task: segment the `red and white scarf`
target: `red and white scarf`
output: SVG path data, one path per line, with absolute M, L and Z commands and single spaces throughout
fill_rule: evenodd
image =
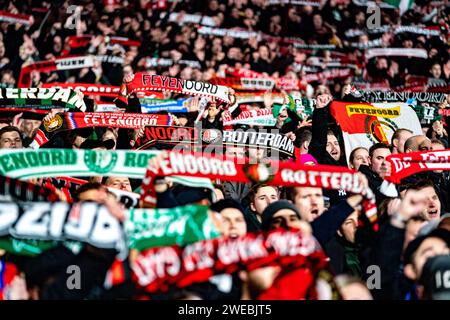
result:
M 248 161 L 244 164 L 217 156 L 213 157 L 205 154 L 185 153 L 172 152 L 164 152 L 158 169 L 151 166 L 147 169 L 146 176 L 142 186 L 142 199 L 147 206 L 156 206 L 156 195 L 153 184 L 154 178 L 158 176 L 170 176 L 175 175 L 179 176 L 200 177 L 247 183 L 254 182 L 289 187 L 299 186 L 310 187 L 317 187 L 336 190 L 341 189 L 350 193 L 363 194 L 366 200 L 362 203 L 367 216 L 373 223 L 377 218 L 377 211 L 374 194 L 370 188 L 363 189 L 360 178 L 361 176 L 354 171 L 343 167 L 319 165 L 313 166 L 306 166 L 291 162 L 274 161 L 269 164 L 248 164 Z
M 374 57 L 381 56 L 396 56 L 411 57 L 427 59 L 428 57 L 427 51 L 425 49 L 417 48 L 373 48 L 367 50 L 365 55 L 366 59 L 370 59 Z
M 5 22 L 13 24 L 22 24 L 27 26 L 31 26 L 32 24 L 32 15 L 18 14 L 11 13 L 7 11 L 0 10 L 0 22 Z
M 385 180 L 398 184 L 402 179 L 420 172 L 440 170 L 450 171 L 450 149 L 445 150 L 437 151 L 417 152 L 402 154 L 394 154 L 387 157 L 386 159 L 391 165 L 391 175 L 385 177 Z
M 165 91 L 181 93 L 189 95 L 193 95 L 204 96 L 217 99 L 228 104 L 229 104 L 234 100 L 228 87 L 213 84 L 209 83 L 189 80 L 185 80 L 166 76 L 155 75 L 147 72 L 140 72 L 135 74 L 134 79 L 129 83 L 121 87 L 119 99 L 124 100 L 127 96 L 133 92 L 142 92 Z
M 230 111 L 223 111 L 222 115 L 223 126 L 229 126 L 237 124 L 256 125 L 269 126 L 273 126 L 276 124 L 276 120 L 273 115 L 272 110 L 268 109 L 259 109 L 255 110 L 242 111 L 238 117 L 233 118 Z
M 193 243 L 184 247 L 172 246 L 149 249 L 141 252 L 130 260 L 133 273 L 133 280 L 148 292 L 165 292 L 172 286 L 182 288 L 195 283 L 206 282 L 212 275 L 226 273 L 230 274 L 242 270 L 253 270 L 264 267 L 277 265 L 283 268 L 307 268 L 313 275 L 327 266 L 326 257 L 313 237 L 302 235 L 300 231 L 294 229 L 287 231 L 278 229 L 267 233 L 250 233 L 242 237 L 234 239 L 228 238 L 220 238 Z

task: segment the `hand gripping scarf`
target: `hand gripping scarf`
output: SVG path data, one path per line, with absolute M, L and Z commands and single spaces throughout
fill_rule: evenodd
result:
M 247 164 L 239 164 L 232 160 L 209 156 L 204 154 L 169 152 L 163 152 L 158 168 L 149 165 L 142 187 L 142 198 L 145 205 L 150 206 L 156 206 L 156 193 L 154 189 L 153 182 L 156 176 L 169 176 L 174 175 L 194 177 L 206 177 L 210 179 L 220 179 L 225 181 L 266 183 L 273 185 L 289 187 L 299 186 L 316 187 L 337 190 L 342 189 L 349 193 L 364 194 L 363 207 L 367 217 L 372 222 L 377 221 L 377 209 L 374 194 L 370 188 L 363 189 L 360 179 L 360 175 L 354 171 L 343 167 L 319 165 L 313 166 L 306 166 L 295 163 L 274 161 L 269 164 Z
M 57 133 L 63 131 L 91 127 L 107 127 L 133 129 L 138 129 L 150 125 L 172 125 L 172 117 L 168 115 L 142 114 L 115 112 L 108 113 L 90 112 L 83 113 L 58 113 L 53 118 L 48 121 L 43 121 L 35 136 L 33 141 L 29 146 L 36 149 L 46 143 Z
M 445 149 L 447 150 L 408 153 L 404 154 L 397 154 L 389 155 L 386 159 L 391 165 L 391 175 L 385 177 L 385 180 L 398 184 L 404 178 L 417 173 L 427 171 L 441 170 L 450 171 L 450 149 Z
M 166 292 L 171 286 L 182 288 L 192 284 L 206 281 L 215 274 L 232 273 L 241 270 L 251 271 L 260 268 L 270 266 L 280 266 L 284 268 L 304 268 L 315 274 L 327 265 L 326 257 L 313 237 L 302 235 L 300 231 L 294 229 L 287 231 L 278 229 L 268 233 L 250 233 L 242 237 L 234 239 L 224 237 L 216 239 L 197 242 L 185 247 L 174 246 L 157 248 L 144 251 L 137 255 L 132 255 L 130 260 L 133 273 L 133 279 L 148 292 Z
M 229 88 L 204 82 L 186 80 L 165 76 L 156 75 L 144 72 L 137 72 L 135 75 L 133 80 L 129 83 L 122 85 L 119 96 L 118 98 L 126 102 L 126 97 L 133 92 L 163 91 L 167 91 L 181 93 L 189 95 L 195 95 L 204 96 L 217 99 L 228 104 L 234 103 L 235 98 L 231 93 Z

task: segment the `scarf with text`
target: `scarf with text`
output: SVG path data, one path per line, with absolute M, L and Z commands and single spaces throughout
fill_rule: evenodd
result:
M 29 88 L 25 89 L 11 88 L 7 88 L 3 89 L 0 89 L 0 104 L 1 108 L 34 108 L 50 110 L 56 107 L 65 108 L 78 109 L 84 112 L 87 108 L 82 96 L 81 96 L 71 89 L 43 88 Z
M 49 60 L 39 61 L 24 65 L 22 67 L 18 83 L 18 88 L 26 88 L 30 87 L 32 82 L 31 77 L 31 71 L 43 72 L 47 72 L 65 70 L 79 69 L 84 68 L 93 67 L 95 62 L 94 56 L 75 56 L 73 57 L 60 57 L 53 60 Z
M 270 85 L 273 89 L 274 85 L 277 89 L 284 90 L 303 90 L 306 88 L 306 84 L 300 83 L 302 82 L 296 79 L 291 79 L 286 77 L 276 78 L 268 77 L 258 72 L 241 68 L 228 67 L 225 71 L 226 76 L 225 81 L 236 82 L 241 83 L 232 88 L 236 89 L 243 90 L 268 90 Z M 220 81 L 220 78 L 215 81 Z M 256 81 L 257 78 L 260 81 Z
M 216 238 L 220 236 L 218 229 L 219 222 L 212 212 L 208 212 L 208 207 L 192 205 L 167 209 L 132 209 L 126 212 L 126 217 L 123 225 L 102 206 L 92 202 L 82 202 L 71 205 L 63 202 L 50 203 L 42 202 L 9 203 L 2 202 L 0 206 L 0 248 L 16 253 L 21 253 L 27 255 L 34 255 L 54 246 L 56 241 L 64 241 L 73 240 L 91 244 L 101 248 L 109 248 L 124 249 L 123 246 L 141 251 L 147 249 L 156 247 L 176 245 L 184 246 L 198 241 Z
M 411 99 L 415 100 L 422 103 L 439 104 L 445 101 L 447 94 L 442 93 L 422 92 L 411 92 L 405 91 L 401 92 L 387 91 L 374 91 L 366 90 L 362 92 L 364 99 L 368 102 L 406 102 Z
M 198 14 L 191 14 L 175 12 L 171 12 L 169 16 L 169 22 L 175 22 L 181 25 L 189 23 L 199 24 L 212 27 L 216 26 L 217 24 L 213 17 L 205 16 Z M 161 13 L 160 17 L 163 18 L 166 14 L 167 13 Z
M 193 98 L 189 98 L 187 99 L 179 99 L 175 100 L 171 99 L 165 99 L 165 101 L 158 101 L 155 103 L 149 104 L 145 103 L 141 103 L 141 113 L 157 113 L 162 111 L 166 111 L 172 113 L 176 112 L 181 113 L 185 113 L 189 111 L 189 107 Z
M 413 153 L 389 155 L 386 159 L 391 165 L 391 172 L 390 176 L 386 176 L 385 180 L 398 184 L 402 179 L 420 172 L 440 170 L 450 171 L 450 149 L 445 150 L 421 152 L 413 152 Z
M 86 180 L 76 178 L 72 177 L 66 177 L 62 176 L 60 177 L 52 177 L 46 178 L 45 186 L 53 186 L 58 189 L 67 190 L 70 194 L 71 198 L 72 197 L 76 190 L 81 186 L 89 182 Z
M 237 117 L 233 118 L 230 111 L 224 111 L 222 114 L 223 126 L 230 126 L 238 124 L 252 125 L 267 126 L 275 126 L 276 120 L 273 115 L 272 110 L 264 108 L 266 109 L 249 110 L 247 111 L 242 111 Z
M 155 247 L 162 247 L 172 245 L 177 245 L 182 246 L 202 240 L 217 238 L 220 234 L 215 226 L 212 218 L 213 214 L 208 212 L 208 206 L 189 205 L 167 209 L 133 209 L 128 211 L 124 227 L 127 235 L 129 248 L 135 249 L 139 251 Z
M 242 237 L 234 239 L 221 237 L 217 239 L 201 241 L 183 247 L 175 246 L 150 249 L 142 252 L 130 260 L 133 273 L 133 280 L 148 292 L 166 292 L 172 286 L 182 288 L 195 283 L 207 281 L 212 275 L 225 273 L 230 274 L 242 270 L 253 270 L 264 267 L 277 265 L 284 269 L 291 268 L 306 268 L 314 275 L 327 265 L 325 255 L 312 236 L 305 236 L 299 231 L 294 229 L 287 231 L 278 229 L 267 233 L 250 233 Z
M 371 28 L 362 30 L 360 29 L 350 29 L 345 32 L 345 36 L 348 38 L 357 37 L 367 34 L 367 33 L 372 34 L 384 33 L 387 32 L 392 31 L 396 34 L 403 33 L 411 33 L 419 35 L 434 36 L 440 36 L 441 32 L 439 28 L 429 27 L 425 28 L 416 26 L 404 26 L 400 25 L 395 27 L 390 25 L 386 25 L 376 28 Z
M 81 35 L 79 36 L 68 36 L 65 42 L 69 48 L 73 49 L 80 48 L 86 48 L 90 45 L 90 41 L 95 37 L 91 35 Z M 118 44 L 122 46 L 140 46 L 141 42 L 137 40 L 131 40 L 125 37 L 110 36 L 106 36 L 104 39 L 105 43 L 113 45 Z M 70 50 L 66 52 L 66 54 L 70 52 Z
M 285 157 L 293 157 L 294 153 L 294 144 L 286 135 L 279 134 L 278 130 L 273 130 L 269 132 L 262 130 L 255 130 L 251 129 L 245 130 L 228 130 L 222 131 L 215 129 L 208 129 L 202 130 L 192 127 L 179 127 L 149 126 L 145 128 L 144 136 L 136 141 L 137 149 L 142 150 L 147 149 L 157 143 L 161 143 L 174 145 L 183 144 L 190 144 L 203 147 L 217 152 L 222 153 L 221 147 L 236 146 L 255 148 L 263 148 L 271 151 L 271 156 L 275 156 L 275 152 L 277 152 Z
M 59 200 L 59 197 L 54 193 L 55 188 L 53 185 L 50 189 L 49 187 L 44 187 L 31 183 L 12 178 L 6 177 L 0 174 L 0 197 L 2 201 L 45 201 L 54 202 Z
M 228 104 L 232 103 L 234 100 L 229 89 L 224 86 L 220 86 L 204 82 L 186 80 L 165 76 L 155 75 L 144 72 L 135 73 L 134 79 L 129 83 L 122 85 L 120 92 L 119 99 L 123 100 L 126 104 L 126 97 L 130 94 L 134 92 L 163 91 L 175 92 L 190 95 L 195 95 L 204 96 L 217 99 Z
M 82 182 L 68 178 L 62 178 L 61 176 L 83 177 L 96 175 L 101 176 L 110 176 L 125 177 L 139 179 L 144 179 L 149 160 L 161 151 L 114 150 L 52 149 L 40 149 L 36 150 L 28 149 L 0 149 L 0 174 L 9 177 L 22 179 L 58 177 L 57 179 L 71 180 L 81 184 Z M 208 188 L 213 195 L 214 186 L 211 181 L 205 178 L 193 178 L 187 179 L 181 176 L 175 176 L 170 178 L 174 183 L 178 183 L 186 186 L 200 188 Z
M 30 87 L 32 83 L 31 76 L 32 71 L 42 72 L 46 72 L 66 70 L 70 70 L 94 67 L 96 60 L 105 63 L 112 63 L 123 64 L 124 60 L 123 58 L 115 56 L 97 55 L 99 56 L 87 55 L 85 56 L 77 56 L 59 57 L 52 60 L 48 60 L 33 62 L 22 66 L 18 84 L 18 88 L 26 88 Z
M 120 87 L 116 86 L 100 84 L 76 83 L 43 83 L 41 88 L 66 88 L 79 91 L 86 95 L 109 97 L 116 97 L 119 91 Z
M 69 130 L 91 127 L 107 127 L 131 129 L 139 129 L 148 125 L 172 125 L 172 116 L 168 115 L 163 115 L 127 113 L 118 112 L 104 113 L 95 112 L 75 113 L 66 112 L 68 113 L 58 113 L 51 119 L 42 123 L 29 147 L 36 149 L 49 141 L 56 133 Z
M 125 235 L 120 223 L 104 206 L 91 202 L 83 202 L 70 205 L 70 204 L 63 202 L 50 203 L 46 202 L 29 202 L 20 204 L 8 202 L 6 203 L 0 203 L 0 236 L 12 236 L 19 239 L 54 240 L 59 241 L 72 240 L 84 242 L 100 248 L 114 248 L 122 252 L 125 248 Z
M 288 187 L 300 186 L 315 187 L 337 190 L 342 189 L 347 192 L 364 195 L 363 208 L 371 223 L 377 221 L 377 211 L 374 194 L 370 188 L 363 189 L 359 173 L 343 167 L 322 165 L 310 166 L 305 166 L 290 162 L 273 161 L 269 164 L 265 163 L 251 164 L 246 160 L 246 164 L 241 164 L 234 161 L 220 157 L 214 157 L 204 154 L 169 152 L 163 152 L 161 161 L 157 170 L 151 163 L 146 173 L 146 177 L 142 185 L 142 200 L 146 206 L 156 206 L 156 194 L 153 183 L 156 176 L 167 176 L 176 175 L 194 177 L 206 177 L 212 179 L 220 179 L 225 181 L 265 183 L 273 185 Z
M 7 22 L 5 23 L 16 24 L 20 24 L 24 25 L 28 27 L 32 25 L 32 17 L 31 15 L 19 14 L 15 14 L 7 11 L 1 10 L 0 11 L 0 23 Z
M 149 58 L 151 57 L 144 59 L 144 64 L 145 68 L 163 67 L 167 67 L 171 66 L 175 64 L 180 65 L 185 65 L 190 67 L 193 68 L 201 69 L 202 67 L 199 61 L 195 60 L 189 60 L 181 59 L 176 61 L 171 59 L 161 58 Z
M 380 56 L 397 56 L 410 57 L 418 58 L 427 59 L 428 57 L 427 51 L 425 49 L 417 48 L 371 48 L 366 51 L 365 56 L 366 59 L 369 59 Z

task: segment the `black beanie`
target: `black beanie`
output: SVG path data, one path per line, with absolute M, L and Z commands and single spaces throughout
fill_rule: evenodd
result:
M 262 230 L 268 230 L 270 226 L 271 219 L 274 214 L 283 209 L 289 209 L 295 212 L 297 216 L 301 219 L 300 213 L 293 203 L 287 200 L 279 200 L 277 201 L 272 203 L 268 206 L 266 208 L 263 212 L 262 215 Z
M 240 203 L 233 199 L 223 199 L 216 202 L 210 206 L 210 209 L 219 213 L 224 209 L 227 208 L 234 208 L 240 211 L 244 214 L 244 210 Z

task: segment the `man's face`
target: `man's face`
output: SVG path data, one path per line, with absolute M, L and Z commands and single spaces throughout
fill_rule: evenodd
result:
M 386 157 L 391 154 L 391 151 L 387 148 L 379 148 L 374 151 L 372 155 L 371 162 L 371 169 L 378 174 L 382 173 L 381 172 L 381 166 Z
M 253 160 L 259 160 L 263 159 L 265 155 L 265 151 L 264 149 L 254 148 L 253 147 L 248 149 L 249 158 Z
M 4 132 L 0 139 L 0 148 L 16 148 L 18 149 L 23 147 L 22 145 L 22 141 L 20 136 L 16 131 L 13 131 L 9 132 Z
M 304 187 L 296 187 L 296 194 L 294 200 L 294 205 L 296 206 L 300 213 L 302 220 L 309 222 L 311 222 L 321 215 L 325 210 L 325 206 L 323 197 L 323 193 L 321 188 Z
M 405 150 L 406 153 L 420 151 L 429 151 L 431 148 L 431 141 L 425 136 L 419 136 L 412 138 L 413 142 L 411 146 L 411 149 Z
M 411 132 L 405 131 L 401 131 L 399 135 L 398 141 L 396 149 L 397 149 L 398 153 L 403 153 L 405 152 L 404 147 L 405 141 L 410 138 L 413 134 Z
M 252 210 L 258 214 L 261 215 L 267 206 L 273 202 L 279 200 L 278 191 L 274 188 L 270 186 L 265 186 L 260 188 L 259 188 L 256 194 L 255 195 L 254 201 L 250 204 Z
M 431 69 L 431 73 L 433 77 L 437 79 L 441 77 L 441 72 L 442 74 L 441 67 L 439 64 L 434 64 Z
M 242 212 L 237 209 L 233 208 L 224 208 L 220 213 L 223 218 L 223 236 L 233 238 L 244 236 L 247 232 L 247 228 L 245 220 Z
M 354 211 L 351 215 L 349 215 L 342 225 L 341 224 L 340 233 L 345 239 L 351 243 L 355 243 L 355 235 L 357 230 L 358 222 L 358 211 Z
M 418 142 L 418 151 L 429 151 L 431 148 L 431 140 L 424 136 L 420 136 Z
M 106 180 L 105 186 L 110 187 L 116 189 L 132 192 L 132 190 L 129 179 L 126 177 L 111 177 Z
M 41 121 L 39 120 L 34 120 L 24 119 L 23 122 L 24 129 L 24 133 L 29 137 L 32 138 L 36 129 L 38 129 L 41 124 Z
M 272 216 L 271 221 L 270 228 L 273 229 L 280 227 L 288 229 L 289 228 L 295 228 L 300 229 L 301 225 L 301 220 L 293 210 L 289 209 L 283 209 L 278 211 Z
M 359 170 L 359 168 L 361 164 L 365 165 L 369 165 L 370 161 L 369 157 L 369 153 L 366 149 L 362 149 L 362 148 L 355 151 L 353 160 L 351 164 L 352 168 L 356 169 L 354 170 Z
M 415 274 L 415 279 L 411 280 L 419 279 L 421 275 L 423 267 L 427 260 L 432 257 L 439 255 L 449 254 L 450 251 L 446 243 L 440 238 L 431 237 L 424 240 L 416 251 L 414 255 L 413 261 L 413 265 Z
M 327 140 L 326 151 L 331 155 L 333 159 L 337 161 L 340 159 L 341 153 L 340 146 L 338 141 L 335 135 L 327 135 Z
M 425 219 L 428 220 L 432 220 L 439 219 L 441 212 L 441 205 L 440 200 L 434 188 L 430 186 L 420 190 L 421 193 L 426 197 L 427 201 L 427 205 L 423 214 Z

